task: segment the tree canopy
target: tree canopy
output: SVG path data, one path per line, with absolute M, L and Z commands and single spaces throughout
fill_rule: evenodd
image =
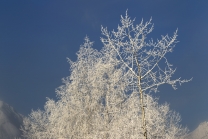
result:
M 169 52 L 171 52 L 176 43 L 177 31 L 174 33 L 173 37 L 165 36 L 155 42 L 151 38 L 148 42 L 146 36 L 153 30 L 153 26 L 151 20 L 145 23 L 142 21 L 139 25 L 134 25 L 134 21 L 127 15 L 121 17 L 121 25 L 118 26 L 117 31 L 114 30 L 110 32 L 102 26 L 101 31 L 103 36 L 101 40 L 104 46 L 100 51 L 92 48 L 93 44 L 87 36 L 77 53 L 77 59 L 75 62 L 68 60 L 70 64 L 70 76 L 63 79 L 63 85 L 56 89 L 58 102 L 48 98 L 43 110 L 32 111 L 30 115 L 24 119 L 24 125 L 22 129 L 24 133 L 24 137 L 33 139 L 46 138 L 96 139 L 116 139 L 114 138 L 124 139 L 128 138 L 133 139 L 141 139 L 145 138 L 152 139 L 176 139 L 184 138 L 188 130 L 182 127 L 179 123 L 181 119 L 178 113 L 170 110 L 168 104 L 159 104 L 157 99 L 150 95 L 152 91 L 157 92 L 160 85 L 165 84 L 170 84 L 175 90 L 177 85 L 188 81 L 189 80 L 171 79 L 175 71 L 165 56 Z

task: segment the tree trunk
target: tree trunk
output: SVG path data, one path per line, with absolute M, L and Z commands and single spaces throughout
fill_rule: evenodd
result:
M 145 112 L 145 108 L 143 100 L 143 94 L 141 86 L 141 76 L 138 76 L 138 84 L 140 96 L 140 102 L 142 113 L 142 125 L 143 131 L 144 139 L 147 139 L 147 132 L 146 123 Z

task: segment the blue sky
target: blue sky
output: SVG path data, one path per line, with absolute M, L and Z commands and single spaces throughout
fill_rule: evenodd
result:
M 142 18 L 147 21 L 152 17 L 155 28 L 149 37 L 155 39 L 160 38 L 160 35 L 172 34 L 178 27 L 178 40 L 180 41 L 176 46 L 173 53 L 168 54 L 169 61 L 178 69 L 173 78 L 181 77 L 187 79 L 193 77 L 193 81 L 179 86 L 177 90 L 173 90 L 170 86 L 160 86 L 160 92 L 154 95 L 160 98 L 160 103 L 168 102 L 171 109 L 180 113 L 182 117 L 182 124 L 189 127 L 192 130 L 201 122 L 208 120 L 208 93 L 207 89 L 208 83 L 208 38 L 207 40 L 208 32 L 208 0 L 202 0 L 198 1 L 190 0 L 97 0 L 64 0 L 60 1 L 54 0 L 1 0 L 0 3 L 0 99 L 12 105 L 16 110 L 25 115 L 29 114 L 32 109 L 42 109 L 47 97 L 56 99 L 55 89 L 63 84 L 60 79 L 69 75 L 69 65 L 67 62 L 66 57 L 76 61 L 76 53 L 85 36 L 88 35 L 91 40 L 95 42 L 94 48 L 101 49 L 102 45 L 100 41 L 101 33 L 100 29 L 102 25 L 110 30 L 116 29 L 120 21 L 120 15 L 124 15 L 128 8 L 128 13 L 132 18 L 136 17 L 136 23 L 140 22 Z

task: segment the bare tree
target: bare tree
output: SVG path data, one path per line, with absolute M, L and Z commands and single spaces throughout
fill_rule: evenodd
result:
M 133 139 L 141 139 L 145 138 L 152 139 L 182 139 L 187 132 L 187 128 L 182 128 L 179 124 L 180 120 L 180 116 L 176 113 L 170 110 L 167 104 L 160 105 L 148 92 L 154 91 L 157 92 L 158 86 L 165 83 L 172 85 L 176 90 L 176 83 L 182 83 L 188 81 L 178 79 L 172 80 L 170 79 L 175 71 L 165 58 L 165 54 L 172 51 L 173 46 L 176 39 L 176 33 L 172 38 L 165 36 L 155 44 L 152 40 L 148 43 L 145 43 L 146 35 L 151 32 L 153 27 L 149 28 L 150 22 L 144 24 L 142 22 L 134 27 L 133 22 L 126 14 L 125 18 L 121 17 L 122 26 L 118 26 L 118 32 L 113 31 L 110 34 L 106 29 L 102 28 L 102 32 L 105 38 L 100 38 L 104 45 L 100 52 L 92 48 L 93 43 L 86 37 L 84 42 L 77 54 L 77 61 L 73 62 L 69 59 L 71 75 L 62 80 L 64 84 L 56 90 L 58 101 L 48 99 L 43 110 L 32 111 L 28 118 L 24 118 L 24 125 L 22 128 L 24 137 L 32 139 L 46 138 L 51 139 L 55 138 L 86 139 L 113 139 L 117 138 L 124 139 L 128 138 Z M 159 62 L 164 62 L 166 66 L 159 66 Z
M 178 82 L 180 85 L 185 82 L 187 82 L 190 80 L 181 80 L 180 78 L 171 80 L 172 75 L 175 73 L 175 69 L 173 69 L 171 64 L 167 61 L 166 54 L 172 51 L 176 43 L 177 29 L 172 38 L 167 35 L 166 36 L 162 36 L 161 40 L 157 40 L 155 43 L 152 39 L 146 42 L 147 35 L 152 32 L 153 28 L 151 21 L 145 23 L 141 22 L 141 23 L 137 25 L 133 25 L 135 20 L 131 20 L 129 16 L 128 16 L 126 11 L 126 17 L 121 16 L 121 26 L 118 26 L 117 31 L 108 32 L 107 28 L 102 28 L 102 33 L 105 37 L 101 38 L 101 39 L 107 52 L 108 51 L 116 57 L 125 71 L 129 77 L 130 83 L 134 86 L 132 89 L 136 89 L 135 93 L 139 93 L 140 99 L 140 105 L 142 112 L 142 126 L 145 139 L 147 139 L 147 126 L 144 99 L 144 93 L 150 92 L 152 91 L 157 92 L 160 85 L 165 84 L 170 84 L 175 90 Z M 133 92 L 130 97 L 135 95 Z

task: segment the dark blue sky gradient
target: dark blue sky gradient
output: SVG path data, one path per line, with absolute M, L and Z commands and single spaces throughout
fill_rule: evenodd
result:
M 175 91 L 169 86 L 160 86 L 160 92 L 154 95 L 160 97 L 160 103 L 169 102 L 171 108 L 181 114 L 182 118 L 182 124 L 189 127 L 192 130 L 201 122 L 208 120 L 208 93 L 207 89 L 208 85 L 208 38 L 208 0 L 195 1 L 187 0 L 91 0 L 64 0 L 60 1 L 54 0 L 1 0 L 0 3 L 0 99 L 10 104 L 21 113 L 25 115 L 29 114 L 32 109 L 42 109 L 47 97 L 56 99 L 55 89 L 63 84 L 60 79 L 69 75 L 69 65 L 66 60 L 66 57 L 76 61 L 76 53 L 85 36 L 88 35 L 91 40 L 95 42 L 94 48 L 101 49 L 102 45 L 100 41 L 101 33 L 100 29 L 101 25 L 107 26 L 109 30 L 116 29 L 120 21 L 120 15 L 124 15 L 127 8 L 129 14 L 132 18 L 136 17 L 136 22 L 139 24 L 142 18 L 147 22 L 152 16 L 155 28 L 149 36 L 156 40 L 161 35 L 172 34 L 178 27 L 178 40 L 180 41 L 176 46 L 173 53 L 168 54 L 169 61 L 178 69 L 173 78 L 181 77 L 188 79 L 193 77 L 193 81 L 182 85 Z

